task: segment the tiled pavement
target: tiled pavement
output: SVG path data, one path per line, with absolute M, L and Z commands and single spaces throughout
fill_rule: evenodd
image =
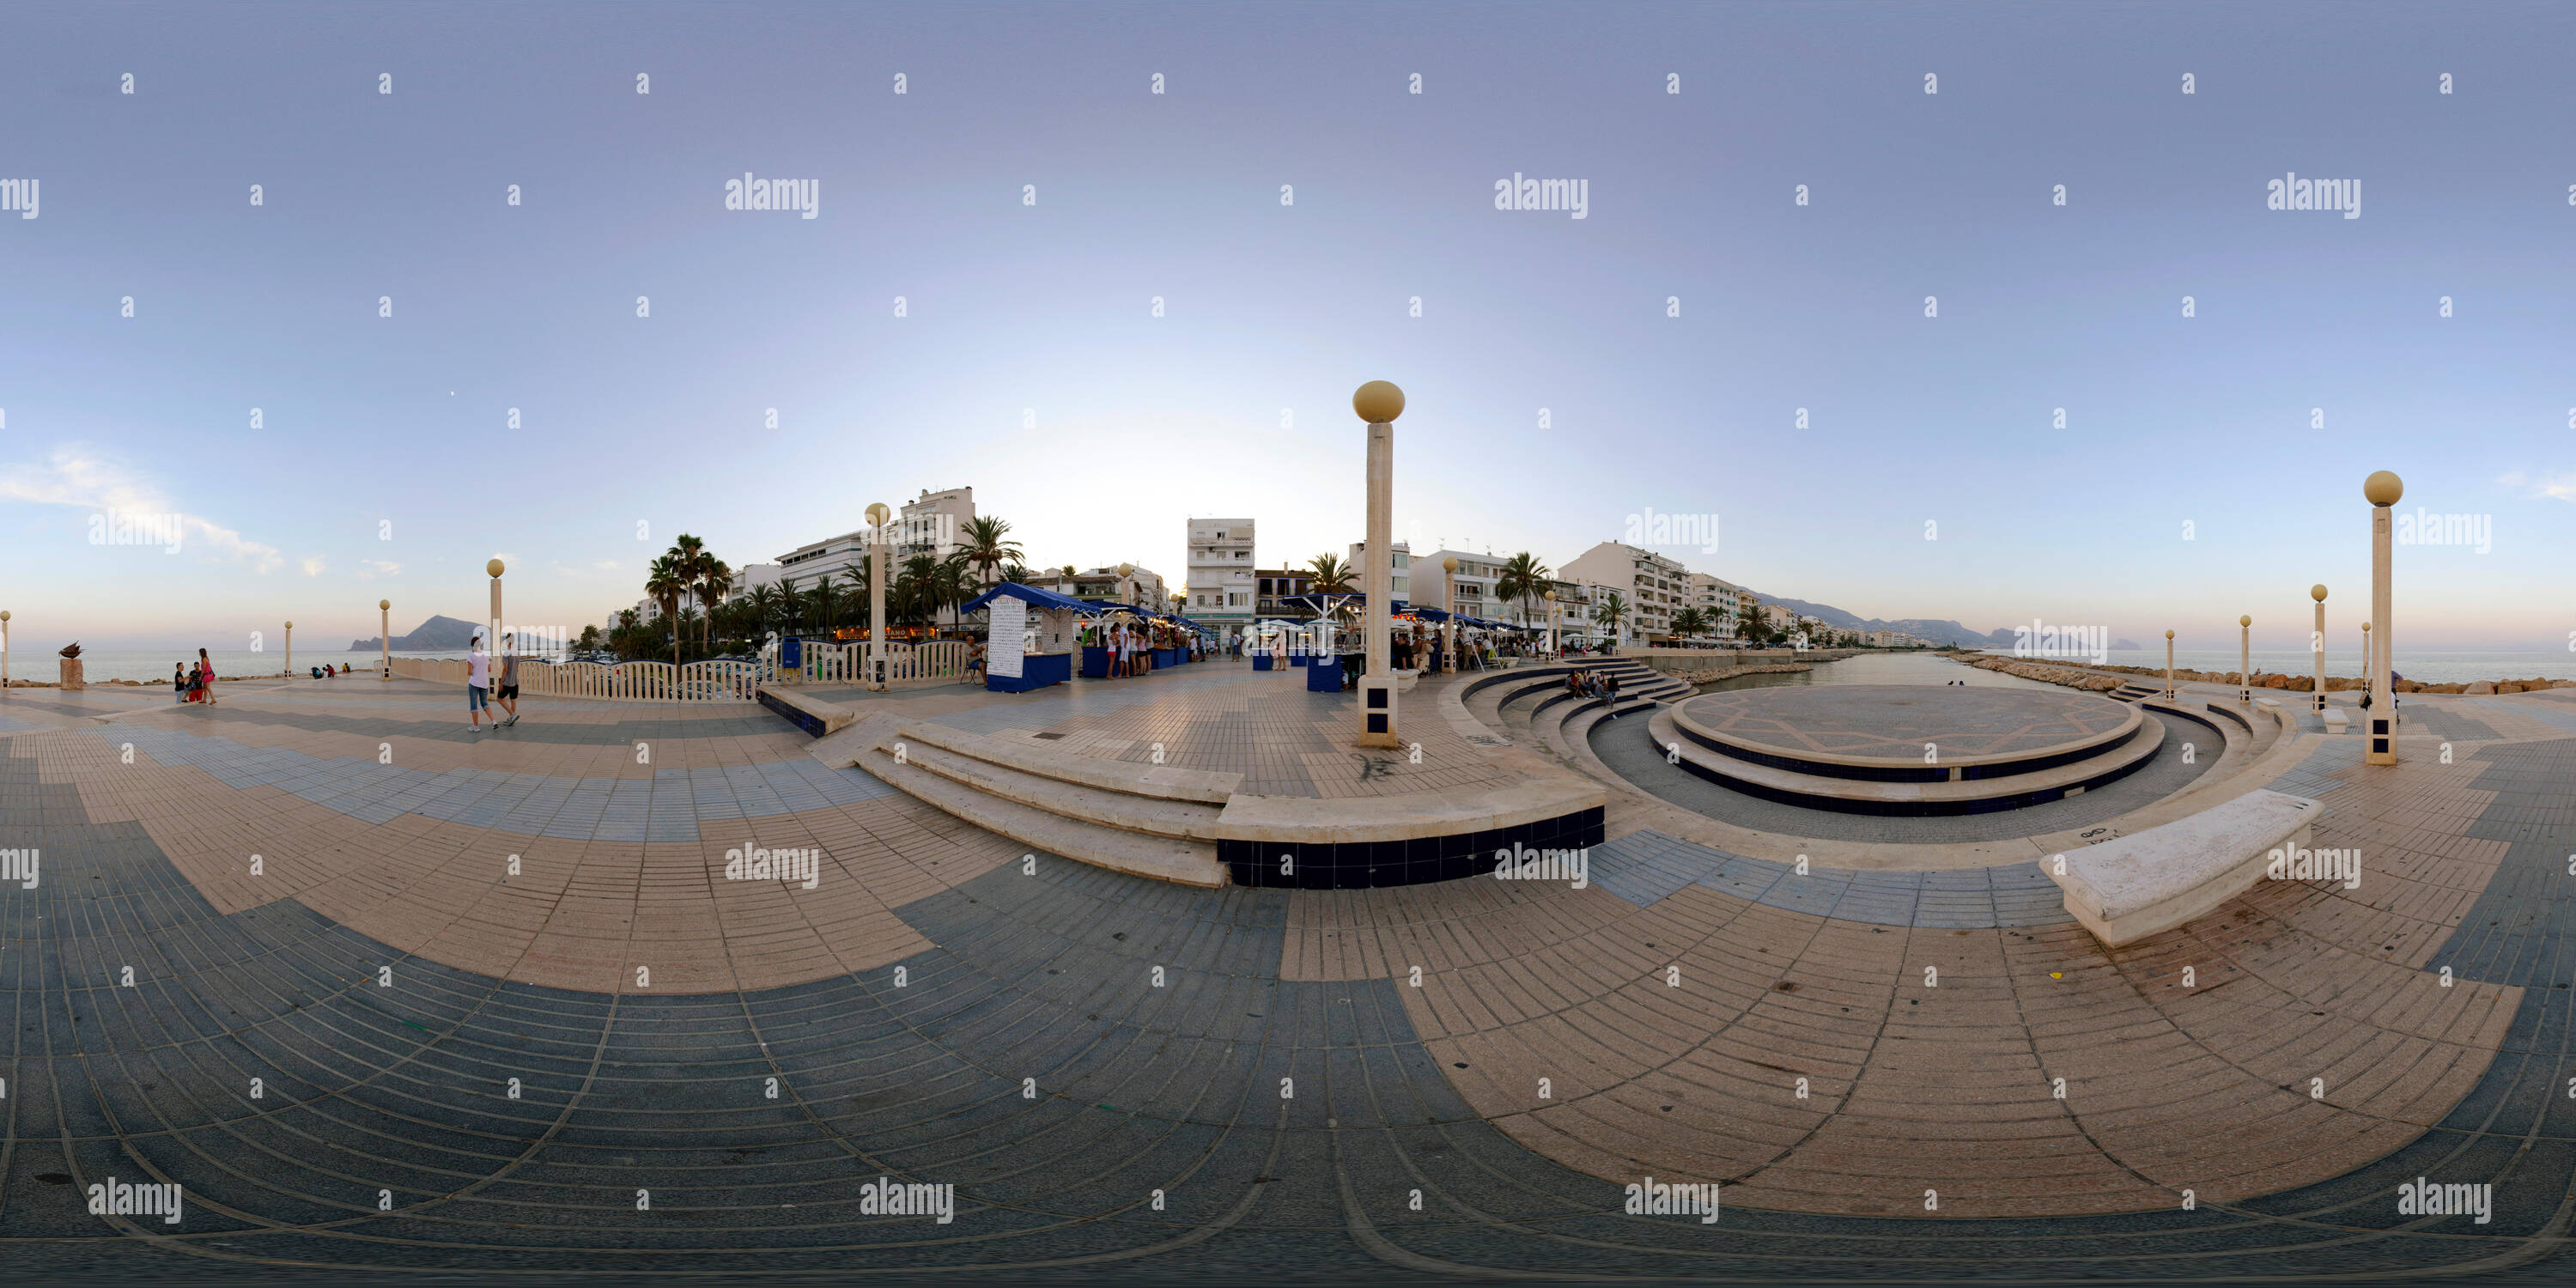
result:
M 2333 792 L 2316 841 L 2364 850 L 2362 887 L 2269 885 L 2205 922 L 2115 954 L 2028 902 L 2022 874 L 1810 873 L 1828 908 L 1774 866 L 1635 833 L 1595 852 L 1592 888 L 1482 881 L 1373 892 L 1192 891 L 1038 859 L 894 796 L 765 816 L 816 838 L 837 865 L 814 892 L 707 880 L 708 847 L 514 834 L 506 811 L 370 821 L 312 800 L 364 733 L 234 719 L 200 726 L 208 760 L 144 750 L 130 773 L 95 727 L 0 737 L 0 834 L 45 851 L 41 883 L 0 894 L 12 1023 L 0 1192 L 0 1264 L 28 1276 L 79 1270 L 276 1279 L 397 1266 L 520 1275 L 908 1276 L 942 1269 L 980 1279 L 1378 1279 L 1483 1271 L 1650 1278 L 2344 1278 L 2474 1268 L 2481 1278 L 2561 1281 L 2576 1137 L 2565 926 L 2576 916 L 2576 739 L 2496 743 L 2371 774 L 2317 754 L 2301 769 Z M 676 732 L 629 778 L 613 746 L 394 739 L 407 790 L 457 809 L 476 783 L 615 778 L 654 789 L 765 782 L 795 745 Z M 1720 1222 L 1621 1215 L 1619 1180 L 1729 1181 Z M 110 1177 L 186 1184 L 183 1224 L 84 1214 L 79 1187 Z M 2495 1182 L 2494 1221 L 2398 1216 L 2393 1187 L 2414 1178 Z M 879 1176 L 958 1185 L 956 1222 L 857 1214 L 858 1186 Z M 685 906 L 718 905 L 720 939 L 670 938 Z M 269 838 L 272 875 L 252 885 L 237 851 Z M 438 959 L 391 945 L 463 923 Z M 504 845 L 531 858 L 524 890 L 498 875 Z M 529 984 L 533 959 L 581 984 Z M 562 926 L 519 903 L 581 913 Z

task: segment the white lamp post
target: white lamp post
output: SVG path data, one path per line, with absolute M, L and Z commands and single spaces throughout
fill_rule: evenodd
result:
M 870 523 L 871 605 L 868 675 L 865 688 L 870 691 L 887 690 L 885 639 L 886 633 L 885 608 L 886 584 L 888 574 L 888 550 L 884 529 L 891 512 L 884 503 L 872 503 L 864 512 Z
M 1448 620 L 1444 625 L 1444 657 L 1454 670 L 1457 665 L 1457 610 L 1454 575 L 1460 563 L 1454 556 L 1446 556 L 1442 562 L 1445 582 L 1444 589 L 1444 605 L 1448 614 Z
M 391 680 L 390 665 L 389 599 L 380 599 L 380 681 L 387 681 Z
M 1395 680 L 1389 670 L 1392 593 L 1392 424 L 1406 407 L 1403 392 L 1389 381 L 1370 381 L 1354 392 L 1353 408 L 1366 424 L 1366 522 L 1365 549 L 1368 560 L 1364 581 L 1366 624 L 1365 675 L 1361 678 L 1358 745 L 1391 748 L 1402 746 L 1398 729 Z
M 2250 661 L 2250 615 L 2240 615 L 2241 644 L 2240 679 L 2241 683 L 2240 702 L 2250 707 L 2252 703 Z
M 292 663 L 292 620 L 284 622 L 284 630 L 285 674 L 291 678 L 293 670 Z
M 2166 671 L 2166 683 L 2162 697 L 2169 701 L 2176 698 L 2174 675 L 2174 647 L 2175 631 L 2168 629 L 2165 633 L 2168 655 Z
M 2312 585 L 2310 595 L 2315 602 L 2312 644 L 2315 676 L 2311 709 L 2321 716 L 2327 706 L 2324 638 L 2325 630 L 2325 617 L 2324 602 L 2328 595 L 2328 588 L 2322 584 Z
M 487 561 L 486 570 L 490 579 L 490 627 L 485 638 L 486 650 L 498 649 L 503 612 L 502 577 L 505 570 L 504 562 L 496 557 Z M 675 639 L 677 634 L 676 617 L 674 621 Z
M 7 624 L 12 614 L 6 610 L 0 610 L 0 691 L 5 691 L 8 686 L 7 666 L 8 658 L 7 636 L 8 632 Z
M 2398 762 L 2394 748 L 2395 702 L 2389 663 L 2393 656 L 2391 626 L 2392 572 L 2392 506 L 2402 498 L 2403 482 L 2394 472 L 2382 470 L 2371 474 L 2364 484 L 2365 497 L 2372 505 L 2373 560 L 2372 619 L 2377 629 L 2367 659 L 2369 683 L 2373 698 L 2365 756 L 2366 764 L 2392 765 Z

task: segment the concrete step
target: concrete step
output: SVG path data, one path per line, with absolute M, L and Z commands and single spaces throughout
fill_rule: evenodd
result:
M 875 748 L 860 757 L 857 765 L 890 785 L 957 818 L 1045 852 L 1129 874 L 1200 887 L 1221 887 L 1230 882 L 1214 843 L 1147 835 L 1069 818 L 1039 807 L 994 796 L 918 765 L 897 763 L 889 749 Z
M 1166 766 L 1142 765 L 1022 742 L 973 734 L 932 723 L 908 722 L 899 726 L 895 735 L 909 744 L 925 744 L 971 759 L 984 761 L 1029 776 L 1048 778 L 1117 793 L 1164 800 L 1201 802 L 1220 806 L 1240 788 L 1241 774 Z
M 1175 800 L 1138 795 L 1026 772 L 919 741 L 905 741 L 903 759 L 950 780 L 1001 799 L 1115 829 L 1162 837 L 1213 842 L 1222 806 L 1195 800 Z

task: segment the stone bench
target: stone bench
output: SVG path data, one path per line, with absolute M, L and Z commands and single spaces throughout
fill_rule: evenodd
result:
M 2177 821 L 2042 860 L 2042 869 L 2064 890 L 2065 909 L 2108 946 L 2120 947 L 2204 916 L 2263 879 L 2272 849 L 2305 844 L 2322 807 L 2317 801 L 2263 789 Z
M 822 738 L 840 730 L 855 721 L 855 713 L 846 707 L 788 689 L 762 684 L 755 694 L 760 705 L 788 719 L 813 737 Z
M 2342 709 L 2328 705 L 2323 712 L 2322 717 L 2326 730 L 2331 733 L 2340 734 L 2346 732 L 2349 725 L 2349 717 Z

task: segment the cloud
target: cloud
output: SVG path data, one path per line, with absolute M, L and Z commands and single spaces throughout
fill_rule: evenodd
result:
M 402 565 L 398 563 L 378 560 L 358 560 L 359 571 L 358 576 L 362 579 L 367 579 L 378 573 L 389 576 L 398 574 L 401 570 Z
M 2576 474 L 2546 474 L 2535 480 L 2520 469 L 2501 475 L 2497 481 L 2505 486 L 2523 488 L 2526 498 L 2542 498 L 2576 502 Z
M 325 570 L 325 561 L 319 557 L 305 557 L 300 562 L 300 568 L 305 576 L 318 576 Z
M 263 574 L 283 565 L 282 553 L 275 547 L 246 539 L 237 531 L 198 515 L 182 513 L 155 484 L 91 449 L 77 444 L 57 447 L 43 465 L 18 464 L 0 468 L 0 499 L 142 515 L 181 513 L 182 531 L 226 559 L 248 563 Z

